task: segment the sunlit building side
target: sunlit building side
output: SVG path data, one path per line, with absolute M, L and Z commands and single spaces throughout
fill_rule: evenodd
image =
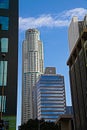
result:
M 43 55 L 43 45 L 40 39 L 40 32 L 36 29 L 29 29 L 27 30 L 26 31 L 25 36 L 25 40 L 23 42 L 23 50 L 22 57 L 23 55 L 22 62 L 22 123 L 27 122 L 28 120 L 33 118 L 33 108 L 32 95 L 32 91 L 35 84 L 40 74 L 41 75 L 43 72 L 43 62 L 44 64 Z

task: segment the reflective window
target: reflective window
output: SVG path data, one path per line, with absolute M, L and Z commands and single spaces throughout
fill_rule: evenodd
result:
M 63 106 L 65 104 L 61 103 L 51 103 L 47 102 L 49 103 L 41 103 L 41 106 Z
M 57 80 L 58 81 L 63 80 L 63 77 L 59 76 L 53 76 L 49 75 L 48 77 L 48 75 L 46 76 L 42 75 L 41 78 L 41 80 Z
M 7 17 L 0 16 L 0 30 L 8 30 L 8 25 L 9 27 L 8 22 L 9 24 L 9 18 Z
M 4 112 L 5 114 L 6 108 L 6 96 L 0 96 L 0 112 Z
M 0 61 L 0 86 L 4 86 L 2 85 L 6 86 L 7 84 L 7 61 Z
M 44 113 L 44 111 L 40 114 L 47 114 L 45 115 L 50 114 L 51 115 L 52 114 L 56 114 L 56 115 L 60 114 L 64 114 L 64 112 L 58 112 L 54 111 L 48 112 L 50 111 L 45 111 Z
M 54 118 L 58 118 L 58 116 L 52 116 L 48 115 L 48 116 L 43 115 L 42 117 L 43 119 L 48 118 L 52 118 L 50 119 Z
M 0 8 L 3 9 L 8 9 L 9 5 L 9 0 L 0 0 Z
M 53 107 L 55 108 L 41 108 L 41 110 L 49 110 L 49 111 L 51 110 L 58 111 L 56 110 L 60 111 L 58 110 L 63 111 L 64 111 L 64 108 L 57 108 Z
M 8 52 L 8 38 L 1 38 L 1 52 Z
M 49 100 L 54 101 L 55 101 L 55 98 L 48 97 L 46 98 L 41 98 L 41 101 L 51 101 Z M 56 101 L 64 101 L 64 97 L 62 98 L 57 98 Z

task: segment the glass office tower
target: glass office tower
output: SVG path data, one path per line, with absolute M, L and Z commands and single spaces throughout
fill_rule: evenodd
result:
M 69 43 L 71 47 L 70 52 L 70 56 L 67 63 L 69 66 L 70 81 L 71 91 L 72 98 L 73 110 L 74 116 L 75 130 L 86 130 L 87 128 L 87 16 L 85 16 L 83 21 L 79 21 L 75 19 L 79 19 L 75 17 L 74 16 L 70 24 L 69 29 Z M 76 26 L 78 27 L 75 27 Z
M 17 77 L 18 59 L 18 0 L 0 0 L 0 119 L 3 120 L 4 120 L 5 125 L 7 125 L 9 126 L 9 130 L 15 130 L 16 128 L 16 122 L 17 104 Z
M 55 122 L 56 120 L 59 116 L 60 115 L 65 113 L 66 102 L 65 97 L 65 91 L 64 76 L 62 76 L 58 74 L 56 74 L 56 69 L 53 67 L 47 67 L 45 70 L 45 74 L 42 74 L 39 79 L 37 83 L 36 84 L 34 91 L 34 103 L 36 107 L 34 107 L 34 118 L 38 117 L 36 118 L 41 119 L 45 119 L 45 121 L 51 121 Z
M 23 71 L 22 76 L 23 79 L 21 80 L 23 81 L 22 86 L 22 123 L 23 123 L 33 118 L 33 108 L 32 95 L 32 91 L 33 87 L 35 84 L 38 78 L 38 76 L 42 74 L 43 72 L 43 45 L 41 41 L 40 40 L 40 32 L 36 29 L 29 29 L 26 31 L 25 40 L 23 42 L 23 65 L 22 63 L 23 68 L 22 73 Z

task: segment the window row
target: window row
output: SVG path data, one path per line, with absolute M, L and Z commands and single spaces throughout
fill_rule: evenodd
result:
M 45 111 L 49 110 L 49 111 L 54 109 L 54 111 L 64 111 L 64 108 L 57 108 L 59 107 L 55 108 L 56 107 L 52 108 L 46 108 L 48 107 L 44 108 L 41 108 L 41 112 L 43 110 L 47 110 Z
M 50 114 L 51 115 L 52 114 L 56 114 L 56 115 L 60 114 L 64 114 L 64 112 L 52 111 L 42 111 L 41 114 L 47 114 L 45 115 Z
M 58 115 L 54 116 L 48 115 L 49 116 L 43 115 L 41 115 L 42 119 L 48 118 L 48 119 L 52 118 L 50 119 L 54 118 L 58 118 Z
M 40 96 L 50 96 L 48 97 L 53 96 L 53 97 L 60 96 L 64 96 L 64 93 L 51 93 L 53 94 L 49 93 L 40 93 Z

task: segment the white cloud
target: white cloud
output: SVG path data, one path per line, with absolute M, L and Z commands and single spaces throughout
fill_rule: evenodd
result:
M 80 19 L 82 19 L 84 16 L 85 15 L 87 14 L 87 9 L 81 8 L 76 8 L 74 9 L 62 12 L 61 15 L 62 17 L 70 19 L 74 16 L 76 16 Z
M 29 28 L 33 28 L 44 27 L 65 27 L 69 25 L 70 21 L 73 16 L 77 16 L 80 20 L 81 19 L 85 16 L 86 13 L 87 15 L 87 9 L 81 8 L 76 8 L 74 9 L 65 11 L 59 14 L 55 15 L 48 14 L 46 15 L 42 15 L 36 18 L 34 17 L 25 18 L 21 17 L 19 19 L 19 29 L 21 30 L 25 30 Z

